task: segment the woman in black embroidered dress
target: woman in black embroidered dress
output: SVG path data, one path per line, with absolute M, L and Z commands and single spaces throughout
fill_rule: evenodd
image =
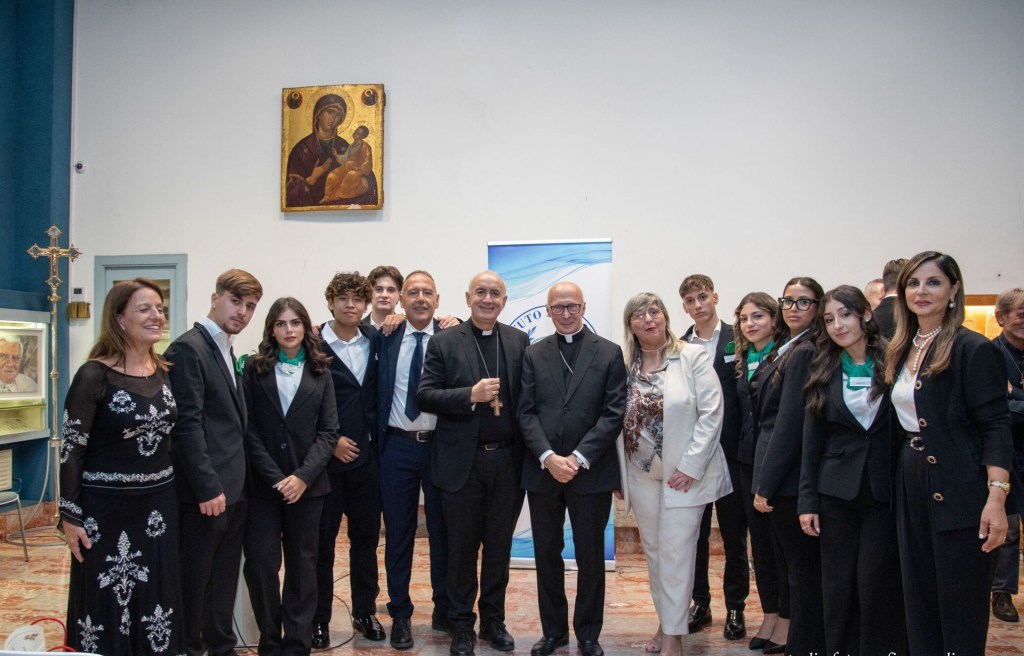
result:
M 115 284 L 108 294 L 102 311 L 100 335 L 86 362 L 75 375 L 65 401 L 60 476 L 61 487 L 60 508 L 62 528 L 73 557 L 71 563 L 67 625 L 69 644 L 82 651 L 109 654 L 181 654 L 178 505 L 168 439 L 178 412 L 166 378 L 167 364 L 152 348 L 160 340 L 164 322 L 161 290 L 150 280 L 140 278 Z

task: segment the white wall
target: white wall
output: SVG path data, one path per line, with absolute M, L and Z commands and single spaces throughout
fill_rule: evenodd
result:
M 264 282 L 267 298 L 295 294 L 323 319 L 322 290 L 332 273 L 392 262 L 403 270 L 428 268 L 438 280 L 444 312 L 465 314 L 462 293 L 471 275 L 485 266 L 487 240 L 612 237 L 616 271 L 613 308 L 637 291 L 656 290 L 678 308 L 677 284 L 688 272 L 707 272 L 717 281 L 725 317 L 747 290 L 778 292 L 791 275 L 811 274 L 826 287 L 878 277 L 884 260 L 933 248 L 954 253 L 965 272 L 967 293 L 993 293 L 1024 281 L 1024 3 L 1016 0 L 889 2 L 519 0 L 350 2 L 334 0 L 88 0 L 77 5 L 73 160 L 86 162 L 86 173 L 73 176 L 72 239 L 87 254 L 72 266 L 72 283 L 92 288 L 93 255 L 189 253 L 189 322 L 204 312 L 215 275 L 232 265 L 249 269 Z M 375 213 L 280 213 L 280 89 L 290 86 L 381 81 L 386 87 L 384 209 Z M 90 322 L 72 327 L 73 363 L 83 359 L 94 332 Z M 267 303 L 241 339 L 242 350 L 255 346 Z M 680 330 L 688 323 L 679 310 L 672 317 Z

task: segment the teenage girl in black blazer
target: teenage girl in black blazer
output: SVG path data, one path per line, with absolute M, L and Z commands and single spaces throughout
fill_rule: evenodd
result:
M 763 615 L 762 625 L 750 641 L 750 649 L 773 649 L 786 642 L 789 627 L 789 593 L 787 581 L 777 562 L 781 557 L 781 548 L 773 536 L 768 516 L 754 510 L 752 493 L 754 456 L 759 435 L 758 406 L 758 391 L 788 332 L 781 320 L 777 300 L 764 292 L 755 292 L 746 295 L 736 308 L 734 328 L 736 380 L 738 401 L 742 418 L 740 439 L 737 451 L 742 492 L 745 497 L 743 505 L 747 517 L 756 584 Z
M 765 653 L 809 654 L 814 652 L 823 653 L 825 646 L 819 543 L 800 530 L 797 506 L 801 461 L 804 411 L 804 391 L 814 350 L 816 308 L 823 293 L 821 286 L 811 277 L 797 277 L 788 282 L 780 299 L 781 313 L 791 339 L 780 349 L 779 357 L 770 366 L 758 395 L 761 433 L 755 454 L 754 475 L 754 508 L 762 513 L 769 513 L 772 529 L 782 548 L 790 594 L 791 621 L 784 650 L 765 649 Z
M 820 537 L 827 652 L 871 656 L 906 652 L 897 542 L 895 538 L 895 516 L 891 507 L 891 454 L 887 387 L 884 382 L 885 342 L 874 323 L 867 299 L 859 289 L 845 284 L 824 294 L 819 307 L 816 349 L 806 393 L 802 464 L 798 505 L 802 532 L 812 537 Z
M 310 654 L 311 627 L 317 602 L 316 569 L 320 518 L 325 495 L 331 490 L 325 470 L 338 440 L 336 403 L 328 358 L 322 351 L 305 308 L 294 298 L 280 298 L 270 307 L 258 353 L 247 360 L 242 377 L 249 415 L 246 444 L 251 471 L 249 508 L 244 547 L 245 559 L 243 570 L 249 590 L 256 622 L 260 631 L 259 654 Z M 278 574 L 284 553 L 284 585 L 282 593 Z
M 1007 526 L 1005 506 L 1012 455 L 1012 445 L 1005 365 L 998 347 L 981 335 L 964 328 L 964 290 L 959 267 L 951 256 L 928 250 L 913 257 L 900 272 L 897 285 L 896 332 L 886 354 L 885 380 L 892 385 L 893 433 L 900 440 L 895 493 L 897 530 L 906 603 L 907 632 L 911 654 L 984 654 L 989 616 L 988 602 L 992 577 L 992 551 L 1004 543 Z

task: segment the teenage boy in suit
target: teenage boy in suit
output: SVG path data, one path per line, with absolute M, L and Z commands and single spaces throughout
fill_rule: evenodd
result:
M 330 646 L 329 626 L 334 598 L 334 572 L 335 546 L 343 515 L 347 516 L 347 535 L 349 543 L 349 577 L 353 628 L 368 640 L 381 642 L 387 636 L 376 617 L 376 601 L 379 594 L 377 552 L 381 522 L 381 515 L 376 431 L 377 379 L 377 348 L 380 339 L 375 328 L 360 321 L 372 294 L 366 278 L 355 272 L 335 274 L 324 292 L 333 319 L 320 328 L 321 346 L 332 358 L 329 370 L 333 381 L 338 415 L 338 442 L 327 468 L 331 491 L 326 498 L 321 518 L 317 570 L 318 602 L 313 620 L 312 648 L 322 649 Z
M 232 619 L 246 520 L 246 456 L 244 447 L 247 413 L 240 375 L 231 346 L 234 337 L 248 325 L 264 290 L 257 279 L 245 270 L 231 269 L 218 276 L 209 313 L 170 345 L 164 356 L 172 363 L 169 375 L 179 415 L 172 434 L 175 468 L 184 475 L 178 486 L 181 503 L 182 585 L 186 653 L 192 656 L 233 654 L 236 641 Z
M 728 640 L 742 639 L 746 634 L 744 613 L 745 601 L 749 593 L 749 568 L 747 554 L 747 529 L 740 482 L 740 466 L 737 458 L 742 418 L 737 394 L 735 370 L 735 351 L 732 326 L 720 320 L 717 314 L 718 295 L 715 291 L 713 282 L 707 275 L 695 274 L 686 277 L 679 287 L 684 312 L 695 322 L 681 338 L 691 343 L 703 346 L 707 351 L 722 386 L 724 412 L 720 444 L 725 454 L 733 489 L 732 493 L 707 506 L 703 516 L 697 547 L 693 599 L 689 620 L 689 633 L 697 632 L 712 623 L 710 586 L 708 577 L 709 549 L 708 545 L 711 529 L 711 508 L 715 506 L 726 558 L 723 579 L 723 589 L 727 612 L 723 635 Z

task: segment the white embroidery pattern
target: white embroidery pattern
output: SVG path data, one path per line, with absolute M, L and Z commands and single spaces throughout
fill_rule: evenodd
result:
M 83 513 L 82 508 L 73 502 L 62 497 L 61 496 L 60 503 L 60 507 L 75 516 L 81 516 Z
M 156 481 L 167 478 L 173 475 L 173 465 L 152 474 L 142 474 L 138 473 L 126 474 L 118 472 L 90 472 L 86 471 L 81 474 L 84 481 L 116 482 L 121 483 L 143 483 Z
M 165 403 L 168 408 L 176 408 L 176 403 L 173 396 L 172 392 L 165 383 L 162 387 L 162 393 L 163 399 Z
M 98 633 L 104 630 L 103 625 L 93 624 L 90 615 L 86 615 L 85 620 L 76 620 L 80 630 L 79 640 L 83 650 L 95 654 L 98 647 Z
M 129 393 L 124 390 L 118 390 L 113 396 L 108 406 L 110 410 L 118 414 L 126 414 L 136 410 L 136 405 Z
M 104 559 L 111 564 L 110 569 L 97 577 L 101 590 L 112 585 L 116 601 L 122 608 L 119 632 L 125 635 L 129 635 L 129 615 L 127 606 L 130 601 L 136 582 L 148 582 L 149 568 L 133 561 L 143 555 L 141 551 L 131 551 L 131 546 L 126 532 L 122 530 L 118 542 L 118 556 L 108 556 Z
M 150 405 L 148 413 L 135 415 L 136 427 L 132 428 L 126 428 L 123 433 L 123 439 L 136 439 L 138 443 L 138 449 L 141 456 L 151 456 L 156 452 L 160 442 L 165 435 L 169 435 L 172 425 L 165 419 L 170 414 L 170 410 L 158 411 L 155 406 Z
M 61 463 L 66 463 L 75 447 L 77 446 L 84 447 L 88 444 L 89 437 L 88 433 L 81 433 L 77 427 L 82 423 L 80 419 L 71 420 L 67 410 L 64 411 L 62 425 L 62 433 L 63 437 L 61 451 Z
M 170 617 L 173 613 L 173 609 L 169 608 L 165 614 L 159 603 L 155 608 L 154 612 L 152 616 L 142 616 L 141 622 L 147 625 L 146 630 L 151 647 L 156 652 L 162 652 L 166 650 L 169 645 L 171 634 L 171 624 Z
M 150 514 L 148 519 L 146 531 L 147 536 L 154 538 L 158 537 L 164 534 L 167 527 L 164 519 L 159 511 L 153 510 Z
M 93 517 L 87 517 L 83 523 L 83 527 L 86 532 L 86 535 L 93 544 L 98 543 L 101 537 L 97 520 Z

